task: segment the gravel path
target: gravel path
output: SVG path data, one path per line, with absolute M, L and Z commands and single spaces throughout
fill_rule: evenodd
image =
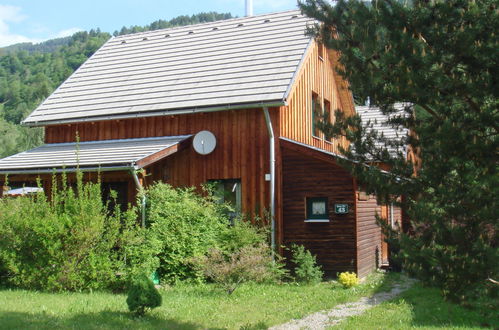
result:
M 314 330 L 325 329 L 341 322 L 351 316 L 362 314 L 365 311 L 385 301 L 392 299 L 413 285 L 414 280 L 408 279 L 402 283 L 395 284 L 390 291 L 377 293 L 370 297 L 365 297 L 355 302 L 338 305 L 331 309 L 322 311 L 309 315 L 303 319 L 293 320 L 287 323 L 268 328 L 272 330 L 291 330 L 310 329 Z

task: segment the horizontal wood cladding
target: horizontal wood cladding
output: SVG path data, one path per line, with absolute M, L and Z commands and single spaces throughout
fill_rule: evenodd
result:
M 334 275 L 338 272 L 345 271 L 355 271 L 356 248 L 355 237 L 355 208 L 353 179 L 347 172 L 337 165 L 318 159 L 313 158 L 285 147 L 281 147 L 282 163 L 282 207 L 283 229 L 283 244 L 289 246 L 293 243 L 304 245 L 308 249 L 317 257 L 318 262 L 329 275 Z M 305 222 L 306 216 L 306 197 L 328 197 L 328 204 L 329 222 Z M 350 208 L 349 213 L 340 215 L 334 213 L 334 203 L 347 203 Z
M 175 186 L 198 186 L 208 180 L 217 179 L 241 179 L 242 189 L 243 211 L 263 215 L 263 210 L 268 208 L 269 184 L 265 179 L 265 174 L 269 172 L 269 159 L 268 134 L 262 109 L 239 110 L 132 119 L 68 125 L 50 126 L 46 128 L 46 143 L 73 142 L 77 133 L 81 141 L 136 138 L 193 134 L 203 130 L 210 130 L 217 137 L 217 146 L 211 154 L 202 156 L 196 153 L 191 146 L 147 167 L 148 175 L 145 182 L 150 183 L 154 180 L 164 180 Z M 278 109 L 270 109 L 274 130 L 278 131 L 277 113 Z
M 382 209 L 378 205 L 375 197 L 369 194 L 366 199 L 361 199 L 357 201 L 357 268 L 357 272 L 360 278 L 367 275 L 379 265 L 382 251 L 382 236 L 380 227 L 377 225 L 375 215 L 377 213 L 383 216 Z
M 332 51 L 322 51 L 322 56 L 319 58 L 319 48 L 317 43 L 314 43 L 303 63 L 292 90 L 288 99 L 288 107 L 283 107 L 280 113 L 281 131 L 279 135 L 329 151 L 338 153 L 338 143 L 344 147 L 348 144 L 344 138 L 338 140 L 326 141 L 322 132 L 315 138 L 312 133 L 312 94 L 317 94 L 321 104 L 326 101 L 330 103 L 330 120 L 334 123 L 334 111 L 338 108 L 348 114 L 354 114 L 354 109 L 350 93 L 348 87 L 334 70 L 334 65 L 336 58 Z

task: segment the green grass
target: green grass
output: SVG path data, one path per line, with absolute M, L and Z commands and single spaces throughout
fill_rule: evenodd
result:
M 183 285 L 170 288 L 162 291 L 163 305 L 149 313 L 145 318 L 134 319 L 128 312 L 125 300 L 127 296 L 108 293 L 65 293 L 55 294 L 15 290 L 0 290 L 0 328 L 17 329 L 173 329 L 259 329 L 285 322 L 293 318 L 300 318 L 312 312 L 330 308 L 337 304 L 356 300 L 362 296 L 371 294 L 389 285 L 397 277 L 375 274 L 365 283 L 354 289 L 344 289 L 330 282 L 307 286 L 299 286 L 295 284 L 271 285 L 246 284 L 240 287 L 230 296 L 211 285 Z
M 467 309 L 460 306 L 443 300 L 438 290 L 433 288 L 426 288 L 416 283 L 412 288 L 401 294 L 398 298 L 381 304 L 367 311 L 361 315 L 349 318 L 332 329 L 335 329 L 424 329 L 479 329 L 486 328 L 499 329 L 499 314 L 493 315 L 494 311 L 489 311 L 486 317 L 477 310 Z

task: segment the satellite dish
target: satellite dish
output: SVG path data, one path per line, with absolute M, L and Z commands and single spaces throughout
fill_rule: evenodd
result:
M 193 147 L 198 154 L 205 155 L 209 154 L 215 149 L 216 145 L 216 138 L 212 132 L 204 130 L 199 132 L 194 136 L 193 143 Z

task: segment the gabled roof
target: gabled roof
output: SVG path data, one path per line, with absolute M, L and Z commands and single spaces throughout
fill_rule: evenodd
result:
M 64 143 L 46 144 L 34 149 L 11 156 L 0 160 L 0 174 L 28 174 L 70 172 L 75 171 L 77 167 L 82 171 L 104 171 L 127 170 L 142 168 L 151 164 L 178 151 L 187 145 L 190 134 L 181 136 L 172 136 L 148 138 L 95 141 L 75 143 Z
M 383 114 L 380 108 L 373 106 L 356 106 L 355 108 L 357 113 L 361 118 L 362 124 L 370 130 L 374 130 L 383 135 L 386 139 L 394 141 L 400 141 L 408 136 L 409 130 L 406 128 L 398 126 L 394 126 L 387 121 L 390 119 L 399 116 L 407 116 L 404 108 L 411 105 L 407 103 L 397 103 L 393 105 L 396 111 L 389 115 Z M 393 146 L 386 146 L 390 154 L 395 155 L 399 151 L 406 155 L 407 152 L 407 146 L 405 146 L 400 149 Z M 375 145 L 378 147 L 385 147 L 383 143 L 380 142 Z
M 256 106 L 284 105 L 297 72 L 311 42 L 311 36 L 305 36 L 306 26 L 314 21 L 301 15 L 298 10 L 277 13 L 139 33 L 115 37 L 107 42 L 75 72 L 23 122 L 29 125 L 39 125 L 159 115 L 175 113 L 229 109 Z

